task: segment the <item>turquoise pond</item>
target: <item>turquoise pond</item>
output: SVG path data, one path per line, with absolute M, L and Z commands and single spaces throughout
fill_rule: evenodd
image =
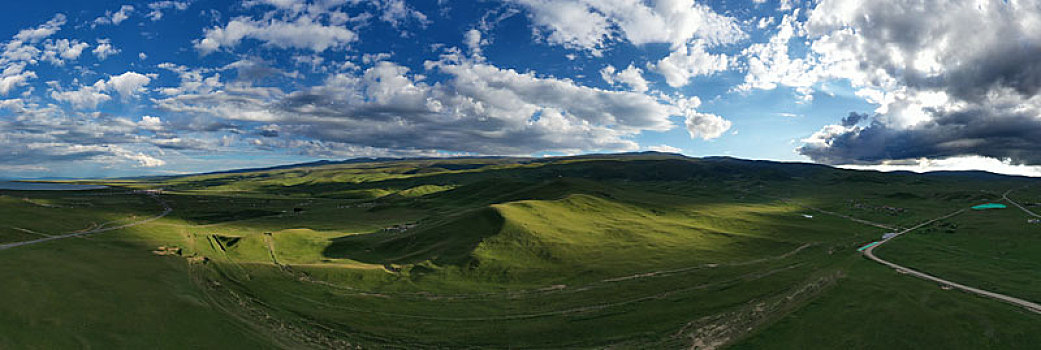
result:
M 1007 208 L 1007 206 L 1003 204 L 993 203 L 987 203 L 985 204 L 976 205 L 971 208 L 975 210 L 996 209 L 1002 209 Z

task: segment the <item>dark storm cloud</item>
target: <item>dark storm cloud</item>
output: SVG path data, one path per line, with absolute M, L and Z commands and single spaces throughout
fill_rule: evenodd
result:
M 1041 164 L 1041 125 L 1035 112 L 1018 113 L 1014 111 L 985 108 L 976 108 L 968 111 L 946 114 L 934 114 L 934 120 L 910 129 L 894 128 L 876 120 L 866 127 L 847 129 L 826 136 L 829 143 L 825 145 L 811 143 L 798 148 L 800 153 L 818 162 L 833 164 L 876 164 L 883 161 L 977 155 L 1001 159 L 1009 159 L 1016 164 Z
M 819 39 L 814 45 L 823 56 L 839 57 L 853 62 L 861 86 L 888 94 L 882 103 L 882 112 L 867 127 L 859 127 L 867 118 L 865 114 L 852 113 L 815 134 L 798 152 L 816 161 L 834 164 L 874 164 L 894 160 L 977 155 L 1010 160 L 1023 164 L 1041 164 L 1041 38 L 1036 30 L 1041 13 L 1041 1 L 1000 2 L 996 1 L 969 2 L 940 0 L 879 1 L 859 3 L 821 2 L 806 27 Z
M 865 113 L 850 112 L 848 116 L 842 119 L 841 125 L 847 127 L 851 127 L 856 125 L 863 121 L 867 120 L 869 117 L 869 115 Z

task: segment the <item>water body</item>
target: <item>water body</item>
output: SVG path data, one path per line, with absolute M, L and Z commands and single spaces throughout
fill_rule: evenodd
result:
M 987 203 L 985 204 L 977 205 L 972 207 L 972 209 L 976 210 L 997 209 L 1003 209 L 1007 208 L 1007 206 L 1003 204 L 993 203 Z
M 20 182 L 16 181 L 0 181 L 0 190 L 25 190 L 48 191 L 60 191 L 83 190 L 95 190 L 108 188 L 108 186 L 98 185 L 85 185 L 77 184 L 55 183 Z

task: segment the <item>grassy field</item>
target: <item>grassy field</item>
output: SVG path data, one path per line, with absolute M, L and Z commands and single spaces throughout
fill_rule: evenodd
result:
M 109 184 L 111 189 L 84 191 L 0 191 L 0 244 L 142 220 L 162 212 L 159 202 L 130 189 L 160 189 L 173 212 L 159 220 L 101 234 L 0 250 L 0 278 L 0 348 L 186 348 L 649 348 L 1029 348 L 1041 340 L 1041 316 L 905 276 L 862 258 L 855 249 L 891 230 L 850 221 L 848 216 L 904 228 L 970 205 L 999 199 L 1003 191 L 1031 184 L 1032 180 L 964 174 L 930 175 L 886 174 L 840 170 L 815 165 L 756 162 L 724 158 L 690 159 L 660 153 L 541 159 L 489 158 L 361 162 L 168 178 L 90 182 Z M 879 250 L 880 256 L 927 272 L 1034 301 L 1041 301 L 1037 231 L 1016 208 L 964 214 L 905 236 Z M 1027 188 L 1013 194 L 1041 199 L 1041 193 Z
M 1031 224 L 1027 222 L 1028 215 L 1011 206 L 1007 209 L 979 211 L 970 211 L 900 239 L 880 250 L 880 256 L 906 266 L 930 272 L 953 281 L 1023 298 L 1029 300 L 1041 300 L 1041 224 Z

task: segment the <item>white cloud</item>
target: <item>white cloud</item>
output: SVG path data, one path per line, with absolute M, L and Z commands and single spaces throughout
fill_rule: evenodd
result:
M 31 71 L 25 70 L 26 64 L 24 63 L 13 63 L 4 68 L 4 69 L 0 75 L 0 95 L 7 95 L 15 88 L 26 84 L 27 79 L 36 78 L 36 74 Z
M 842 168 L 868 170 L 874 170 L 886 172 L 895 171 L 909 171 L 919 173 L 941 171 L 954 171 L 983 170 L 1001 174 L 1037 177 L 1041 177 L 1041 166 L 1016 164 L 1009 160 L 1002 160 L 994 158 L 978 156 L 962 156 L 946 158 L 934 159 L 922 158 L 905 161 L 886 161 L 873 165 L 860 165 L 852 164 L 839 166 Z
M 204 38 L 195 42 L 195 47 L 201 54 L 206 55 L 224 48 L 233 48 L 245 39 L 252 39 L 262 41 L 268 47 L 306 49 L 316 52 L 322 52 L 329 49 L 344 49 L 350 43 L 357 40 L 357 35 L 352 31 L 344 27 L 325 25 L 316 21 L 307 15 L 302 15 L 294 21 L 288 22 L 274 19 L 264 20 L 256 20 L 245 17 L 235 18 L 224 27 L 214 27 L 205 30 Z
M 115 92 L 124 98 L 132 97 L 144 91 L 144 87 L 148 85 L 152 78 L 146 75 L 135 72 L 129 71 L 122 74 L 110 77 L 108 80 L 99 80 L 91 85 L 83 85 L 74 90 L 66 90 L 68 91 L 56 90 L 51 92 L 51 97 L 56 100 L 68 103 L 75 108 L 85 110 L 96 109 L 98 105 L 111 100 L 111 96 L 106 92 Z
M 163 128 L 163 124 L 162 120 L 158 117 L 148 116 L 143 116 L 141 120 L 137 124 L 140 128 L 144 130 L 157 131 L 161 130 Z
M 113 55 L 117 54 L 121 51 L 115 48 L 111 43 L 111 39 L 97 39 L 98 44 L 92 52 L 99 60 L 104 60 Z
M 61 29 L 61 28 L 66 22 L 66 15 L 58 13 L 50 20 L 44 24 L 35 28 L 26 29 L 20 30 L 14 37 L 14 41 L 34 43 L 51 36 Z
M 611 0 L 511 0 L 528 9 L 536 34 L 549 33 L 544 37 L 549 43 L 577 49 L 584 49 L 597 56 L 613 40 L 623 40 L 635 45 L 655 43 L 667 43 L 673 48 L 683 47 L 697 38 L 709 45 L 733 43 L 746 37 L 734 18 L 718 14 L 707 6 L 690 0 L 662 0 L 651 4 L 639 1 Z
M 159 89 L 162 94 L 172 96 L 184 94 L 188 93 L 193 94 L 206 94 L 211 93 L 224 86 L 220 80 L 221 75 L 212 69 L 200 68 L 191 68 L 166 62 L 159 64 L 158 67 L 172 71 L 178 74 L 180 81 L 179 87 L 167 87 Z
M 164 15 L 164 10 L 171 9 L 182 11 L 186 10 L 191 3 L 188 1 L 174 1 L 166 0 L 164 1 L 159 1 L 148 4 L 150 11 L 146 16 L 153 21 L 159 21 Z
M 487 41 L 482 39 L 482 32 L 476 29 L 471 29 L 464 33 L 464 38 L 463 42 L 469 50 L 471 55 L 477 57 L 481 56 L 482 52 L 482 45 L 486 45 Z
M 689 46 L 681 46 L 649 68 L 665 76 L 667 85 L 676 88 L 689 84 L 692 78 L 703 75 L 707 75 L 728 69 L 730 59 L 725 54 L 711 54 L 706 51 L 704 45 L 698 41 Z
M 545 38 L 550 43 L 564 46 L 570 48 L 588 50 L 596 56 L 600 55 L 606 41 L 611 35 L 610 28 L 612 24 L 606 16 L 590 8 L 587 4 L 569 1 L 547 0 L 520 0 L 519 3 L 526 5 L 531 13 L 531 17 L 537 29 L 536 34 L 540 34 L 542 30 L 550 33 Z
M 96 18 L 93 22 L 94 25 L 102 25 L 109 24 L 118 25 L 124 21 L 129 18 L 130 14 L 135 10 L 134 6 L 130 5 L 122 5 L 118 11 L 114 12 L 110 11 L 106 11 L 105 16 L 100 17 Z
M 118 93 L 123 97 L 130 97 L 135 96 L 139 93 L 144 91 L 144 87 L 150 83 L 151 79 L 150 77 L 136 72 L 129 71 L 119 75 L 110 77 L 106 87 Z
M 765 43 L 754 44 L 744 50 L 741 54 L 746 58 L 747 70 L 744 83 L 738 86 L 737 90 L 746 91 L 754 89 L 771 90 L 781 86 L 794 87 L 804 96 L 810 96 L 811 87 L 824 77 L 813 57 L 794 58 L 789 55 L 789 44 L 798 33 L 800 25 L 795 19 L 798 14 L 784 15 L 781 22 L 777 27 L 777 32 Z
M 634 66 L 632 63 L 627 68 L 619 72 L 617 72 L 615 67 L 609 65 L 601 70 L 600 73 L 603 80 L 608 83 L 614 85 L 617 83 L 625 84 L 629 86 L 633 92 L 645 92 L 649 90 L 648 83 L 643 77 L 643 70 Z
M 52 41 L 48 39 L 48 40 L 44 45 L 45 48 L 42 54 L 42 59 L 46 60 L 57 65 L 63 65 L 65 60 L 75 60 L 79 58 L 84 49 L 88 48 L 90 44 L 75 40 L 61 39 Z
M 99 80 L 92 85 L 80 86 L 77 90 L 63 91 L 52 91 L 51 96 L 53 99 L 71 104 L 74 108 L 81 109 L 94 109 L 100 104 L 112 99 L 105 91 L 107 87 L 105 80 Z
M 165 161 L 143 153 L 117 152 L 117 156 L 136 162 L 139 166 L 144 167 L 159 167 L 164 165 L 167 163 Z
M 646 147 L 647 150 L 651 151 L 669 153 L 682 153 L 682 149 L 665 144 L 660 144 L 662 145 L 650 146 Z
M 436 84 L 425 83 L 425 75 L 413 74 L 405 67 L 382 60 L 359 74 L 333 74 L 323 85 L 287 94 L 275 89 L 228 87 L 208 94 L 183 94 L 156 101 L 159 107 L 170 113 L 216 116 L 228 120 L 279 125 L 278 135 L 294 135 L 319 142 L 396 150 L 466 152 L 485 154 L 528 154 L 546 150 L 570 153 L 593 150 L 636 150 L 640 147 L 629 138 L 645 130 L 665 131 L 674 127 L 670 116 L 687 116 L 697 106 L 686 102 L 674 103 L 636 92 L 610 91 L 582 86 L 570 80 L 538 76 L 497 67 L 457 56 L 447 56 L 441 60 L 426 64 L 427 73 L 443 75 L 448 79 Z M 272 145 L 273 140 L 261 140 L 262 145 Z
M 421 12 L 408 5 L 407 1 L 401 0 L 377 0 L 372 2 L 380 6 L 380 19 L 397 27 L 408 21 L 413 20 L 424 26 L 429 23 L 427 16 Z
M 686 113 L 685 125 L 691 138 L 700 138 L 704 140 L 710 140 L 722 136 L 725 132 L 731 128 L 732 123 L 717 115 L 705 113 L 693 112 Z
M 71 58 L 74 54 L 78 56 L 77 50 L 81 50 L 76 44 L 72 44 L 63 51 L 59 39 L 58 44 L 48 38 L 58 32 L 66 22 L 66 17 L 62 14 L 58 14 L 40 26 L 21 30 L 10 40 L 2 44 L 0 56 L 0 96 L 7 95 L 17 88 L 28 85 L 29 80 L 37 77 L 36 73 L 27 67 L 37 64 L 41 58 L 56 64 L 61 64 L 61 56 Z M 52 48 L 46 51 L 36 47 L 46 39 L 43 46 Z M 71 43 L 66 40 L 66 44 Z

